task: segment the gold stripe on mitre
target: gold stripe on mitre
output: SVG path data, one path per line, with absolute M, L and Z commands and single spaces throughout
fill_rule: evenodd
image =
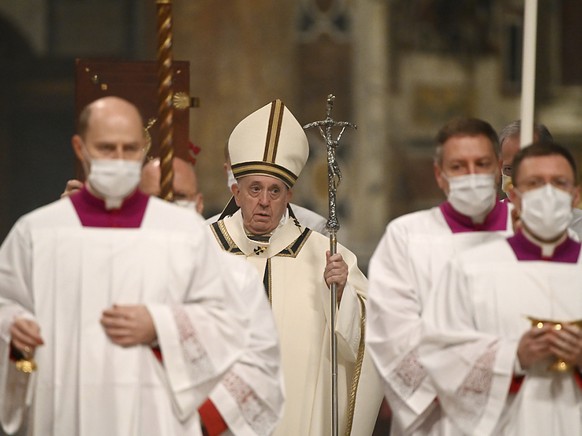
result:
M 271 109 L 266 139 L 263 161 L 266 162 L 274 163 L 276 158 L 282 124 L 284 111 L 285 107 L 283 102 L 277 99 L 271 103 Z
M 234 176 L 238 179 L 242 177 L 255 174 L 272 176 L 279 179 L 285 183 L 287 187 L 292 188 L 297 180 L 298 176 L 285 168 L 279 165 L 271 163 L 258 161 L 251 161 L 237 164 L 233 164 L 231 168 Z

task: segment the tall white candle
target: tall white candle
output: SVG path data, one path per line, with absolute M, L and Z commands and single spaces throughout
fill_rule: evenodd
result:
M 521 99 L 521 123 L 520 146 L 523 147 L 532 143 L 533 139 L 534 110 L 535 102 L 535 76 L 536 60 L 537 18 L 538 0 L 525 0 L 524 26 L 523 45 L 522 80 Z

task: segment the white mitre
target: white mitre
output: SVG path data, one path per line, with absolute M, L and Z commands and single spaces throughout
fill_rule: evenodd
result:
M 242 177 L 254 174 L 266 175 L 281 179 L 290 189 L 295 184 L 307 160 L 309 153 L 308 140 L 302 127 L 282 101 L 277 99 L 249 115 L 236 126 L 230 136 L 228 146 L 233 174 L 237 180 Z

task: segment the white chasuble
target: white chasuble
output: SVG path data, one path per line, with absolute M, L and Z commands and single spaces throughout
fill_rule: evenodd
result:
M 418 348 L 422 335 L 421 314 L 434 285 L 448 260 L 456 254 L 476 245 L 511 234 L 511 217 L 506 203 L 499 203 L 490 213 L 487 220 L 480 226 L 473 225 L 470 220 L 452 209 L 447 202 L 440 206 L 409 214 L 396 219 L 389 224 L 371 259 L 369 268 L 370 286 L 368 301 L 367 345 L 371 356 L 384 382 L 384 390 L 393 414 L 391 431 L 393 435 L 408 434 L 442 434 L 450 426 L 442 417 L 436 401 L 436 391 L 419 360 Z
M 582 262 L 580 258 L 580 244 L 569 239 L 555 250 L 553 259 L 545 259 L 523 256 L 528 250 L 522 250 L 529 242 L 519 233 L 510 239 L 491 242 L 467 251 L 454 258 L 445 269 L 422 315 L 426 326 L 426 334 L 420 347 L 422 362 L 435 384 L 441 406 L 460 434 L 521 436 L 582 434 L 582 391 L 578 382 L 580 377 L 571 370 L 563 373 L 547 370 L 555 359 L 546 359 L 522 371 L 517 359 L 517 348 L 522 335 L 532 327 L 529 317 L 567 322 L 582 319 Z M 521 384 L 517 390 L 513 389 L 517 380 Z
M 223 374 L 238 357 L 246 341 L 246 317 L 226 310 L 220 260 L 197 215 L 151 197 L 140 228 L 96 228 L 82 227 L 70 200 L 65 198 L 26 215 L 17 222 L 0 249 L 0 408 L 2 424 L 7 431 L 14 431 L 26 415 L 29 435 L 201 435 L 197 409 Z M 105 334 L 100 322 L 102 311 L 116 304 L 145 304 L 153 317 L 164 362 L 160 364 L 149 346 L 122 347 L 112 343 Z M 37 372 L 31 377 L 15 371 L 13 362 L 8 360 L 9 346 L 9 326 L 16 315 L 28 316 L 39 324 L 45 344 L 36 349 Z M 26 396 L 30 402 L 30 410 L 26 410 Z
M 220 246 L 225 250 L 245 257 L 247 261 L 254 265 L 263 277 L 279 334 L 286 396 L 283 417 L 274 434 L 278 436 L 310 435 L 315 436 L 331 434 L 331 353 L 329 320 L 331 309 L 330 292 L 323 277 L 326 261 L 325 251 L 329 249 L 329 239 L 308 229 L 302 228 L 290 218 L 276 229 L 268 242 L 258 242 L 248 238 L 244 231 L 240 209 L 234 215 L 216 223 L 210 227 Z M 382 395 L 377 374 L 366 356 L 362 335 L 364 310 L 363 302 L 367 288 L 367 280 L 357 267 L 355 255 L 340 245 L 338 249 L 349 268 L 348 280 L 338 309 L 335 329 L 338 339 L 338 356 L 339 424 L 340 434 L 345 434 L 350 427 L 353 435 L 371 435 L 374 426 Z

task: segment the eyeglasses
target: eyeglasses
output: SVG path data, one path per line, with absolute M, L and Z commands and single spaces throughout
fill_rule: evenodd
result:
M 547 181 L 541 178 L 532 178 L 520 181 L 516 186 L 522 191 L 533 190 L 542 187 L 548 183 L 558 189 L 565 191 L 569 191 L 574 187 L 574 183 L 567 178 L 557 177 L 551 179 Z

